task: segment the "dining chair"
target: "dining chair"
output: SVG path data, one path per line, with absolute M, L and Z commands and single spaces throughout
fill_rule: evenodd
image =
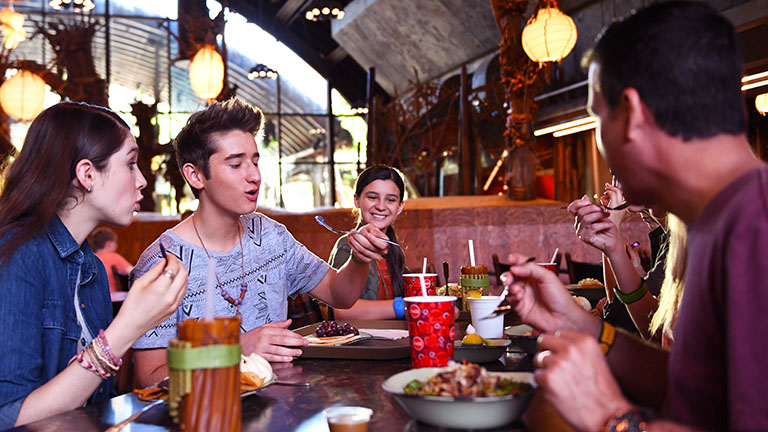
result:
M 502 273 L 507 271 L 510 269 L 511 265 L 507 263 L 500 262 L 498 255 L 495 252 L 492 256 L 493 267 L 496 280 L 496 285 L 501 287 L 502 283 L 500 277 Z
M 117 270 L 116 266 L 112 265 L 112 270 L 114 278 L 118 281 L 120 287 L 120 291 L 129 291 L 129 275 L 121 273 Z
M 293 321 L 288 329 L 294 329 L 318 322 L 323 321 L 323 315 L 317 301 L 308 295 L 304 294 L 299 294 L 294 298 L 288 297 L 288 317 Z
M 572 259 L 570 252 L 566 252 L 565 254 L 567 270 L 569 275 L 570 283 L 572 284 L 576 284 L 580 281 L 586 278 L 591 278 L 599 280 L 600 282 L 604 282 L 603 274 L 602 263 L 598 262 L 586 262 L 576 261 Z

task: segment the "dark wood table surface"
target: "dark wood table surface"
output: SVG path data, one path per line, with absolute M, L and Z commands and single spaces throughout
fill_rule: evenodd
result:
M 382 382 L 393 374 L 410 369 L 410 358 L 399 360 L 363 360 L 297 359 L 294 363 L 273 365 L 276 373 L 283 382 L 308 381 L 311 387 L 297 387 L 274 384 L 242 400 L 243 431 L 327 431 L 328 427 L 321 411 L 332 405 L 350 404 L 369 407 L 375 410 L 368 431 L 440 431 L 445 430 L 417 422 L 400 406 L 396 400 L 381 388 Z M 134 394 L 125 394 L 101 405 L 81 408 L 15 429 L 19 431 L 53 432 L 70 431 L 103 431 L 141 409 L 146 403 L 138 400 Z M 537 396 L 525 412 L 524 420 L 496 430 L 512 431 L 519 430 L 568 430 L 553 408 Z M 181 430 L 173 424 L 168 414 L 166 404 L 152 408 L 124 430 L 132 432 Z M 511 349 L 501 360 L 484 366 L 491 370 L 532 370 L 530 357 Z

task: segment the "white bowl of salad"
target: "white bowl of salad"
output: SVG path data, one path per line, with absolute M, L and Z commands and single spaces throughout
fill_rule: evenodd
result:
M 456 363 L 447 367 L 439 368 L 424 368 L 408 370 L 391 376 L 382 384 L 382 388 L 393 396 L 411 416 L 424 423 L 447 428 L 486 429 L 504 426 L 519 419 L 535 392 L 536 384 L 531 372 L 489 372 L 484 368 L 472 363 L 464 365 Z

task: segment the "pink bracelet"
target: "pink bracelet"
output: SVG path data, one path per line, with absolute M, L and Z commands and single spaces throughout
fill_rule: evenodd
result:
M 85 351 L 86 350 L 82 350 L 75 358 L 79 365 L 85 369 L 96 374 L 101 378 L 105 380 L 113 376 L 105 371 L 101 370 L 94 365 L 90 362 L 84 357 Z
M 99 330 L 99 334 L 97 339 L 100 347 L 106 355 L 111 363 L 112 363 L 118 367 L 122 366 L 123 362 L 122 358 L 116 358 L 112 352 L 103 330 Z

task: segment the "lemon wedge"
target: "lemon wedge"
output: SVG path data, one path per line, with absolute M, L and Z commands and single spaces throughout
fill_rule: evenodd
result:
M 485 343 L 485 340 L 480 336 L 476 334 L 468 334 L 463 338 L 462 343 L 464 345 L 481 345 Z

